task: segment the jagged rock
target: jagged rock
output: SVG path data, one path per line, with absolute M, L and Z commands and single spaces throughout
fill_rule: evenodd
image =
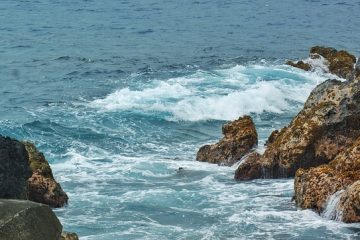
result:
M 196 160 L 199 161 L 214 163 L 230 166 L 240 159 L 252 149 L 257 146 L 258 138 L 255 126 L 250 116 L 246 116 L 238 118 L 239 119 L 224 125 L 222 129 L 224 136 L 218 143 L 211 145 L 206 145 L 200 148 L 197 154 Z
M 328 163 L 336 157 L 338 153 L 350 146 L 360 135 L 360 85 L 359 81 L 344 82 L 333 80 L 328 80 L 316 87 L 312 92 L 306 102 L 303 109 L 292 121 L 289 126 L 282 129 L 277 135 L 274 141 L 268 144 L 265 153 L 261 156 L 259 160 L 249 164 L 252 168 L 242 169 L 242 165 L 248 161 L 240 165 L 237 174 L 237 179 L 242 179 L 242 176 L 248 176 L 247 171 L 256 171 L 256 169 L 261 169 L 261 173 L 252 175 L 256 178 L 259 176 L 267 178 L 275 178 L 290 177 L 294 176 L 297 169 L 302 168 L 306 169 Z
M 309 63 L 305 63 L 305 62 L 301 60 L 296 62 L 289 61 L 285 64 L 301 69 L 302 69 L 306 71 L 312 70 L 311 69 L 311 65 Z
M 269 144 L 273 143 L 279 134 L 279 130 L 274 130 L 270 135 L 268 138 L 268 139 L 265 144 L 265 145 L 269 145 Z
M 28 201 L 12 200 L 0 200 L 0 238 L 3 240 L 23 240 L 27 239 L 46 240 L 54 240 L 59 239 L 62 230 L 62 226 L 56 216 L 48 206 L 41 204 Z
M 29 157 L 30 168 L 32 169 L 32 176 L 28 180 L 28 199 L 37 202 L 46 204 L 53 207 L 61 207 L 67 204 L 68 198 L 66 194 L 62 189 L 59 183 L 57 183 L 53 176 L 52 171 L 50 167 L 43 154 L 44 153 L 39 152 L 33 144 L 29 142 L 24 142 L 24 144 L 28 153 Z
M 323 47 L 319 46 L 316 46 L 311 48 L 310 53 L 313 54 L 318 54 L 322 56 L 328 61 L 329 65 L 329 70 L 330 72 L 343 78 L 348 78 L 354 69 L 354 65 L 356 62 L 356 57 L 353 55 L 343 50 L 337 51 L 336 49 L 332 48 Z
M 309 169 L 310 170 L 299 169 L 296 173 L 294 184 L 296 204 L 302 208 L 308 208 L 317 210 L 320 214 L 324 209 L 325 205 L 332 195 L 340 192 L 340 199 L 335 210 L 339 213 L 340 219 L 345 222 L 356 222 L 360 221 L 360 141 L 359 137 L 351 146 L 337 155 L 335 159 L 328 164 Z
M 310 53 L 310 57 L 314 59 L 320 56 L 324 57 L 328 66 L 329 72 L 338 76 L 346 79 L 350 78 L 354 70 L 354 65 L 356 62 L 356 57 L 343 50 L 337 51 L 336 49 L 327 47 L 316 46 L 311 48 Z M 302 61 L 295 62 L 289 61 L 286 63 L 291 66 L 296 67 L 308 71 L 312 69 L 313 67 L 310 62 Z
M 29 200 L 46 204 L 52 207 L 60 207 L 66 204 L 68 200 L 66 193 L 62 189 L 60 185 L 55 181 L 50 167 L 43 154 L 37 150 L 33 144 L 29 142 L 20 142 L 14 139 L 0 136 L 0 198 L 9 198 Z
M 340 213 L 341 219 L 342 221 L 347 223 L 356 222 L 360 222 L 360 181 L 356 181 L 351 185 L 342 193 L 337 207 L 338 209 L 336 210 Z
M 28 163 L 28 155 L 24 146 L 21 142 L 7 137 L 0 136 L 0 198 L 8 198 L 27 199 L 27 180 L 31 175 L 31 170 Z
M 261 155 L 260 154 L 256 152 L 252 152 L 241 162 L 238 168 L 235 172 L 235 179 L 240 180 L 249 180 L 259 178 L 263 177 L 262 176 L 261 172 L 262 174 L 261 164 L 259 163 Z
M 61 234 L 60 240 L 79 240 L 78 235 L 76 233 L 72 233 L 64 232 Z

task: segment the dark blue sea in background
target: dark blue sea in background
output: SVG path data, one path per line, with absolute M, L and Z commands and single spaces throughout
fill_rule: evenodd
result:
M 238 183 L 233 180 L 235 167 L 223 167 L 194 161 L 197 150 L 203 144 L 215 142 L 221 138 L 221 124 L 250 113 L 256 123 L 260 138 L 259 151 L 263 151 L 265 141 L 270 132 L 287 124 L 300 109 L 312 89 L 330 76 L 319 72 L 307 73 L 284 65 L 286 59 L 305 58 L 311 45 L 325 45 L 347 50 L 360 56 L 360 1 L 320 0 L 257 0 L 253 1 L 237 0 L 171 0 L 165 1 L 143 0 L 0 0 L 0 134 L 33 141 L 49 160 L 56 177 L 70 197 L 69 206 L 55 211 L 66 231 L 75 231 L 84 239 L 289 239 L 360 239 L 360 225 L 346 224 L 328 220 L 309 210 L 298 210 L 291 201 L 293 193 L 293 179 L 259 180 Z M 176 172 L 182 166 L 184 171 Z

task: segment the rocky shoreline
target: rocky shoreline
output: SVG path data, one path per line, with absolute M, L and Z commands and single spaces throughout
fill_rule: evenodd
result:
M 320 84 L 312 91 L 303 108 L 287 126 L 280 130 L 276 130 L 269 136 L 264 154 L 260 154 L 252 149 L 257 145 L 256 131 L 250 117 L 246 116 L 224 126 L 223 130 L 225 137 L 219 143 L 202 147 L 197 154 L 197 160 L 227 165 L 231 165 L 241 159 L 240 165 L 235 173 L 235 179 L 241 181 L 262 178 L 285 178 L 294 177 L 295 199 L 297 206 L 314 210 L 322 214 L 330 200 L 336 205 L 334 211 L 329 218 L 347 222 L 360 222 L 360 67 L 354 56 L 343 50 L 337 51 L 336 49 L 316 46 L 311 49 L 309 59 L 296 62 L 288 61 L 288 65 L 308 71 L 313 71 L 317 68 L 315 64 L 318 59 L 325 63 L 324 70 L 346 80 L 330 79 Z M 230 135 L 224 129 L 229 127 L 233 129 Z
M 4 240 L 29 239 L 50 240 L 48 239 L 74 240 L 78 239 L 77 234 L 62 232 L 62 226 L 56 216 L 51 209 L 65 206 L 68 202 L 68 197 L 60 185 L 54 178 L 49 164 L 42 153 L 38 151 L 34 144 L 30 142 L 22 142 L 8 137 L 0 136 L 0 221 L 0 235 Z

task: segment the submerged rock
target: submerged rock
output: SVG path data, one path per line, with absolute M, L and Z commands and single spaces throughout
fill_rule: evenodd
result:
M 342 78 L 346 78 L 346 79 L 350 78 L 354 70 L 354 65 L 356 62 L 356 57 L 353 55 L 343 50 L 337 51 L 336 49 L 332 48 L 319 46 L 315 46 L 310 49 L 310 58 L 316 59 L 322 56 L 326 60 L 325 64 L 327 65 L 329 72 L 338 76 Z M 313 69 L 311 62 L 304 61 L 300 61 L 296 62 L 288 61 L 287 63 L 288 65 L 302 69 L 306 71 Z
M 60 185 L 55 181 L 50 167 L 43 154 L 37 150 L 33 144 L 29 142 L 25 142 L 23 143 L 14 139 L 0 136 L 0 198 L 11 198 L 29 200 L 46 204 L 52 207 L 60 207 L 66 204 L 68 200 L 66 193 L 62 189 Z
M 27 151 L 29 156 L 29 161 L 32 172 L 32 176 L 28 180 L 28 199 L 37 202 L 46 204 L 53 207 L 61 207 L 67 204 L 68 198 L 67 194 L 63 191 L 59 183 L 57 183 L 53 176 L 52 171 L 50 167 L 43 154 L 44 153 L 39 152 L 33 144 L 29 142 L 24 142 Z
M 47 240 L 55 240 L 59 239 L 62 230 L 62 226 L 56 216 L 48 206 L 28 201 L 12 200 L 0 200 L 0 235 L 2 240 L 22 240 L 26 239 Z
M 250 152 L 253 148 L 257 146 L 258 138 L 254 123 L 250 116 L 244 116 L 236 120 L 224 125 L 222 129 L 224 136 L 218 143 L 211 145 L 206 145 L 200 148 L 197 154 L 196 160 L 199 161 L 213 163 L 230 166 L 241 159 L 244 155 Z

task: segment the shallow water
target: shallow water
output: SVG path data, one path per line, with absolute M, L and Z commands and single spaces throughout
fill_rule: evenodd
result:
M 79 1 L 40 0 L 36 1 L 5 1 L 0 2 L 0 69 L 1 75 L 0 134 L 34 141 L 50 162 L 56 177 L 70 197 L 69 207 L 55 210 L 66 230 L 76 232 L 85 239 L 359 239 L 359 224 L 345 224 L 323 218 L 311 211 L 296 209 L 291 199 L 293 192 L 292 179 L 260 180 L 239 183 L 233 180 L 235 168 L 223 167 L 194 161 L 196 152 L 202 144 L 216 142 L 221 136 L 221 125 L 248 113 L 254 118 L 260 138 L 259 151 L 263 151 L 266 138 L 274 130 L 286 125 L 299 110 L 313 88 L 326 79 L 335 77 L 320 72 L 308 73 L 283 65 L 285 59 L 295 59 L 306 56 L 309 46 L 323 44 L 346 49 L 359 55 L 360 33 L 356 30 L 360 21 L 357 12 L 360 6 L 358 1 L 180 1 Z

